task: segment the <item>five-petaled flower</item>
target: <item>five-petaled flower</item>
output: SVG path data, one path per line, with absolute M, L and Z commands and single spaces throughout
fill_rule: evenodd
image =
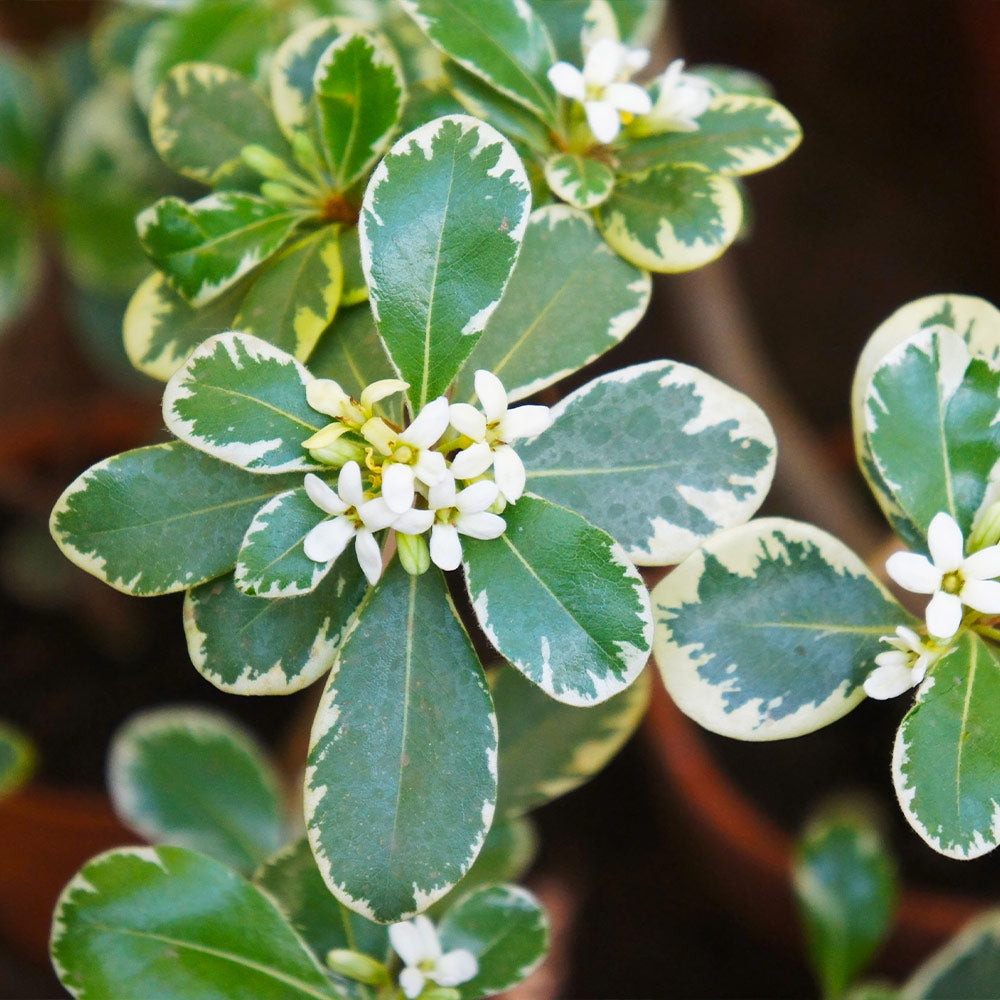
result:
M 399 975 L 399 984 L 407 998 L 413 1000 L 422 993 L 428 981 L 443 987 L 455 987 L 474 978 L 478 972 L 477 958 L 469 950 L 457 949 L 443 953 L 436 929 L 429 918 L 421 914 L 412 920 L 394 924 L 389 927 L 388 932 L 392 946 L 405 965 Z
M 713 98 L 712 86 L 708 80 L 695 74 L 684 72 L 684 60 L 678 59 L 670 63 L 658 80 L 658 93 L 650 112 L 644 117 L 643 124 L 647 130 L 658 132 L 673 131 L 694 131 L 699 128 L 698 119 L 708 108 Z
M 897 626 L 896 636 L 882 636 L 881 641 L 893 647 L 875 656 L 877 667 L 868 676 L 863 685 L 866 694 L 872 698 L 882 700 L 896 697 L 922 682 L 930 665 L 945 652 L 934 644 L 923 640 L 916 632 L 904 626 Z
M 945 512 L 938 512 L 928 527 L 927 540 L 930 557 L 910 552 L 896 552 L 886 562 L 886 572 L 901 587 L 916 593 L 933 595 L 926 608 L 925 617 L 929 633 L 939 639 L 948 639 L 955 635 L 962 623 L 964 606 L 983 614 L 1000 614 L 1000 583 L 995 578 L 1000 576 L 1000 545 L 993 545 L 965 556 L 963 534 L 955 520 Z
M 435 521 L 431 529 L 430 544 L 430 557 L 432 562 L 443 570 L 454 570 L 460 565 L 462 552 L 459 534 L 483 540 L 498 538 L 506 528 L 505 519 L 487 510 L 495 502 L 499 493 L 496 482 L 488 480 L 480 480 L 457 492 L 454 478 L 449 477 L 429 489 L 427 499 L 429 508 L 434 511 Z

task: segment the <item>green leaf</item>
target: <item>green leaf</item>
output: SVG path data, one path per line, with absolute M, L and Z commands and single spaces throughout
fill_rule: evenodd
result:
M 330 167 L 333 186 L 336 191 L 346 190 L 367 173 L 384 151 L 399 120 L 404 96 L 404 81 L 398 58 L 385 40 L 378 36 L 365 33 L 344 34 L 325 50 L 316 69 L 314 83 L 322 148 Z
M 88 863 L 63 891 L 54 916 L 51 950 L 53 965 L 62 983 L 74 997 L 148 997 L 153 983 L 158 996 L 210 1000 L 226 1000 L 235 996 L 253 997 L 257 1000 L 335 1000 L 338 995 L 304 945 L 268 897 L 219 862 L 182 847 L 124 848 L 102 854 Z
M 26 309 L 36 292 L 42 276 L 42 257 L 41 246 L 32 219 L 25 206 L 7 198 L 0 197 L 0 327 L 11 322 Z
M 53 509 L 49 527 L 56 542 L 71 562 L 118 590 L 143 597 L 184 590 L 231 571 L 247 525 L 265 501 L 299 483 L 299 476 L 260 477 L 216 460 L 177 441 L 115 455 L 91 467 L 66 488 Z
M 344 906 L 330 892 L 320 873 L 307 841 L 304 837 L 275 854 L 254 876 L 254 882 L 268 893 L 317 958 L 323 960 L 332 949 L 350 949 L 384 962 L 388 957 L 389 945 L 386 928 L 363 917 Z
M 332 321 L 342 297 L 343 276 L 337 227 L 327 226 L 295 243 L 270 262 L 256 275 L 240 306 L 233 326 L 254 334 L 287 351 L 302 361 L 308 359 L 323 332 Z
M 994 909 L 973 920 L 919 968 L 903 987 L 899 995 L 900 1000 L 991 1000 L 1000 981 L 1000 910 Z
M 470 353 L 502 295 L 515 263 L 528 218 L 530 194 L 524 168 L 509 142 L 488 125 L 463 115 L 436 119 L 399 140 L 376 169 L 366 192 L 359 227 L 363 265 L 380 334 L 401 377 L 410 383 L 409 398 L 415 411 L 443 393 Z
M 1000 374 L 983 359 L 971 359 L 964 339 L 947 329 L 926 330 L 892 349 L 875 369 L 866 395 L 867 443 L 882 488 L 875 495 L 903 538 L 914 547 L 922 547 L 929 523 L 938 511 L 947 511 L 967 534 L 984 498 L 1000 445 L 1000 428 L 993 423 L 1000 404 Z
M 720 64 L 699 64 L 687 68 L 686 72 L 699 76 L 709 81 L 716 94 L 729 94 L 771 99 L 774 97 L 773 89 L 767 80 L 752 71 Z
M 939 660 L 918 690 L 916 702 L 900 725 L 895 741 L 892 765 L 894 785 L 905 816 L 919 835 L 935 850 L 951 858 L 972 859 L 993 850 L 1000 841 L 1000 776 L 996 764 L 998 723 L 997 708 L 1000 703 L 1000 652 L 971 632 L 965 632 L 950 653 Z
M 185 63 L 173 68 L 155 93 L 150 110 L 150 134 L 157 151 L 167 164 L 182 174 L 210 185 L 251 186 L 260 178 L 241 161 L 241 150 L 247 145 L 260 145 L 285 158 L 290 152 L 264 96 L 244 77 L 222 66 L 206 63 Z
M 698 119 L 698 130 L 687 132 L 673 131 L 622 141 L 617 151 L 621 172 L 630 176 L 665 163 L 701 165 L 719 174 L 742 176 L 772 167 L 792 153 L 801 140 L 801 128 L 796 120 L 781 104 L 763 97 L 727 94 L 714 97 L 710 106 Z
M 842 806 L 810 823 L 797 847 L 793 863 L 793 882 L 803 920 L 812 963 L 826 997 L 842 997 L 867 964 L 889 931 L 898 892 L 896 867 L 876 827 L 862 815 Z
M 284 828 L 278 776 L 255 737 L 224 715 L 194 706 L 152 709 L 132 717 L 118 730 L 112 742 L 108 764 L 108 788 L 115 811 L 124 822 L 152 843 L 167 843 L 200 851 L 247 875 L 283 843 Z
M 554 425 L 517 450 L 526 467 L 530 490 L 577 512 L 612 535 L 638 565 L 675 564 L 718 530 L 744 523 L 763 502 L 773 476 L 776 446 L 772 429 L 765 415 L 750 399 L 695 368 L 670 361 L 654 361 L 601 376 L 572 393 L 553 409 Z
M 527 812 L 575 789 L 599 772 L 615 756 L 639 725 L 648 704 L 650 688 L 649 673 L 645 671 L 624 691 L 599 705 L 587 708 L 568 706 L 556 701 L 513 669 L 501 668 L 491 674 L 491 686 L 500 734 L 498 817 Z
M 474 372 L 486 368 L 501 378 L 511 402 L 531 395 L 591 362 L 622 341 L 644 315 L 652 292 L 650 276 L 622 259 L 608 247 L 588 215 L 564 205 L 549 205 L 532 212 L 518 261 L 503 298 L 488 322 L 485 331 L 460 372 L 453 398 L 470 400 L 474 394 Z
M 302 216 L 256 196 L 232 191 L 225 191 L 209 195 L 190 204 L 174 196 L 164 197 L 138 215 L 136 223 L 140 241 L 152 261 L 166 276 L 174 288 L 196 308 L 226 291 L 244 275 L 277 253 L 300 221 Z
M 549 926 L 544 910 L 532 894 L 516 886 L 499 885 L 477 890 L 464 897 L 445 916 L 438 929 L 443 952 L 461 949 L 470 951 L 477 959 L 478 971 L 475 977 L 457 987 L 463 1000 L 470 1000 L 498 993 L 522 981 L 541 964 L 549 948 Z
M 597 208 L 597 221 L 605 237 L 614 249 L 637 266 L 656 272 L 675 273 L 697 268 L 719 257 L 739 233 L 742 217 L 742 198 L 733 181 L 696 164 L 667 164 L 637 176 L 619 179 L 611 196 Z
M 357 226 L 343 226 L 340 230 L 340 251 L 342 270 L 342 281 L 341 306 L 350 306 L 367 302 L 368 294 L 361 258 L 359 234 Z
M 359 611 L 353 631 L 340 648 L 314 724 L 306 778 L 306 816 L 311 844 L 326 883 L 335 896 L 352 909 L 381 923 L 401 920 L 421 910 L 446 893 L 473 864 L 492 820 L 496 795 L 496 722 L 484 674 L 438 571 L 411 578 L 394 559 Z
M 0 800 L 11 794 L 28 781 L 35 767 L 36 753 L 31 741 L 18 729 L 4 722 L 0 722 Z
M 165 382 L 181 367 L 196 347 L 209 337 L 234 326 L 234 317 L 252 279 L 246 278 L 202 307 L 194 308 L 170 287 L 163 274 L 155 270 L 136 289 L 129 302 L 123 321 L 124 345 L 130 361 L 139 371 Z
M 232 574 L 190 590 L 185 599 L 184 621 L 189 653 L 197 670 L 218 688 L 235 694 L 252 695 L 289 694 L 306 687 L 328 671 L 352 621 L 352 617 L 368 587 L 356 559 L 343 559 L 315 590 L 303 597 L 263 600 L 248 596 L 236 588 Z
M 581 155 L 569 153 L 556 153 L 545 162 L 545 178 L 554 194 L 574 207 L 585 210 L 595 208 L 608 198 L 614 186 L 615 176 L 611 169 L 600 161 Z
M 575 513 L 528 494 L 505 510 L 506 531 L 500 538 L 488 541 L 464 540 L 464 567 L 469 593 L 479 625 L 502 655 L 550 696 L 568 705 L 586 706 L 607 700 L 634 682 L 648 659 L 652 635 L 649 596 L 638 572 L 616 541 Z
M 23 180 L 37 179 L 42 169 L 47 125 L 46 103 L 40 83 L 28 62 L 5 44 L 0 47 L 0 172 L 8 171 Z
M 545 74 L 556 60 L 551 42 L 543 24 L 528 4 L 509 0 L 401 0 L 403 6 L 436 47 L 466 70 L 480 77 L 501 94 L 527 107 L 545 123 L 554 127 L 556 123 L 556 94 Z
M 781 518 L 763 518 L 719 534 L 693 553 L 654 589 L 655 657 L 667 688 L 679 708 L 710 731 L 746 740 L 780 739 L 808 733 L 842 717 L 865 697 L 861 684 L 874 667 L 874 656 L 884 649 L 879 637 L 892 634 L 898 625 L 913 626 L 913 620 L 871 574 L 861 559 L 836 539 L 813 526 Z
M 227 463 L 256 472 L 271 473 L 306 470 L 318 468 L 300 444 L 328 422 L 307 404 L 306 386 L 313 378 L 293 356 L 258 338 L 232 331 L 212 337 L 197 348 L 166 385 L 163 401 L 164 420 L 171 432 L 188 444 Z

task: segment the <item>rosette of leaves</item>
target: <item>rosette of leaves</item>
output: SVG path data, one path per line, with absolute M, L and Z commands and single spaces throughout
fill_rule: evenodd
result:
M 592 214 L 606 240 L 624 259 L 653 272 L 680 272 L 700 267 L 721 255 L 741 231 L 744 200 L 736 178 L 772 167 L 792 152 L 802 137 L 798 123 L 784 107 L 763 93 L 760 82 L 749 74 L 711 68 L 707 73 L 716 95 L 693 131 L 661 131 L 649 116 L 636 118 L 609 145 L 599 142 L 573 118 L 581 109 L 558 95 L 545 74 L 559 60 L 582 66 L 589 41 L 609 37 L 632 45 L 645 22 L 634 19 L 639 6 L 662 12 L 663 4 L 615 4 L 600 0 L 588 3 L 533 3 L 505 0 L 401 0 L 404 7 L 443 55 L 450 89 L 469 112 L 492 123 L 512 139 L 535 172 L 535 180 L 557 198 Z
M 224 333 L 203 343 L 167 385 L 164 419 L 180 440 L 110 458 L 87 471 L 65 491 L 52 514 L 52 533 L 70 559 L 120 590 L 144 596 L 186 590 L 185 625 L 194 664 L 218 687 L 242 694 L 287 693 L 330 674 L 313 730 L 306 780 L 306 815 L 310 841 L 326 883 L 345 905 L 378 921 L 394 921 L 430 906 L 465 874 L 481 849 L 498 806 L 497 710 L 482 667 L 441 571 L 411 577 L 395 558 L 371 587 L 351 554 L 324 566 L 304 556 L 303 539 L 324 517 L 306 497 L 304 472 L 330 473 L 302 444 L 328 422 L 308 405 L 306 388 L 317 375 L 334 376 L 355 396 L 378 378 L 402 376 L 410 419 L 435 397 L 469 398 L 472 366 L 505 370 L 513 398 L 560 377 L 643 306 L 649 286 L 635 267 L 613 259 L 624 271 L 598 267 L 605 283 L 579 320 L 579 344 L 553 352 L 549 292 L 514 296 L 518 252 L 529 253 L 529 192 L 525 172 L 510 143 L 491 127 L 467 116 L 442 117 L 406 135 L 388 152 L 368 184 L 361 212 L 360 246 L 372 311 L 361 305 L 352 315 L 353 335 L 322 351 L 312 372 L 288 352 L 242 332 Z M 528 492 L 505 510 L 506 531 L 497 539 L 464 541 L 462 575 L 474 621 L 527 685 L 564 706 L 600 705 L 624 694 L 645 665 L 651 639 L 648 595 L 635 566 L 676 562 L 702 539 L 752 516 L 769 486 L 774 464 L 774 434 L 760 410 L 746 398 L 692 367 L 659 360 L 596 378 L 559 403 L 550 429 L 517 449 L 526 469 Z M 560 753 L 534 773 L 522 753 L 525 793 L 511 788 L 505 810 L 514 814 L 581 781 L 587 770 Z M 575 210 L 555 206 L 542 209 L 538 240 L 595 239 L 589 219 Z M 599 749 L 635 721 L 634 703 L 620 703 L 593 721 Z M 579 275 L 537 275 L 542 289 L 575 288 Z
M 739 739 L 762 740 L 797 736 L 835 721 L 862 701 L 864 682 L 899 625 L 926 635 L 927 630 L 885 589 L 859 557 L 826 533 L 807 524 L 772 517 L 721 533 L 693 553 L 653 591 L 656 655 L 667 687 L 681 709 L 708 729 Z M 890 523 L 907 548 L 927 553 L 929 525 L 941 511 L 951 516 L 967 543 L 966 555 L 998 541 L 995 500 L 1000 440 L 1000 312 L 983 300 L 959 295 L 936 295 L 905 305 L 875 331 L 861 355 L 851 397 L 858 462 Z M 921 640 L 929 653 L 926 674 L 915 674 L 916 700 L 899 727 L 892 755 L 892 776 L 900 806 L 913 828 L 934 850 L 957 859 L 974 858 L 994 849 L 1000 838 L 1000 773 L 995 762 L 1000 736 L 1000 635 L 991 616 L 973 613 L 948 640 Z

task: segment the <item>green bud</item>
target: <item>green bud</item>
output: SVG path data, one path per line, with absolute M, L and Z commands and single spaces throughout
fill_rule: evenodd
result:
M 979 523 L 970 534 L 968 542 L 969 553 L 1000 543 L 1000 501 L 994 501 L 985 511 Z
M 397 549 L 401 563 L 406 572 L 414 576 L 422 574 L 428 570 L 430 565 L 430 557 L 428 545 L 424 536 L 418 535 L 396 534 Z
M 420 1000 L 461 1000 L 461 994 L 459 990 L 452 988 L 433 985 L 429 988 L 426 988 L 420 995 Z
M 292 204 L 297 205 L 306 204 L 308 200 L 303 197 L 302 193 L 283 183 L 272 181 L 265 181 L 260 186 L 260 193 L 267 200 L 281 204 Z
M 296 129 L 292 138 L 292 151 L 297 164 L 305 171 L 318 179 L 322 178 L 323 168 L 323 161 L 307 133 Z
M 353 980 L 372 985 L 378 986 L 387 985 L 390 980 L 388 971 L 384 965 L 376 960 L 366 955 L 346 949 L 334 949 L 327 954 L 326 963 L 332 971 Z
M 265 147 L 258 145 L 249 145 L 241 149 L 241 158 L 249 167 L 267 179 L 274 181 L 294 181 L 298 179 L 289 166 L 281 159 Z
M 489 508 L 487 508 L 488 512 L 493 513 L 498 515 L 502 515 L 507 505 L 507 501 L 502 494 L 498 494 L 497 498 Z

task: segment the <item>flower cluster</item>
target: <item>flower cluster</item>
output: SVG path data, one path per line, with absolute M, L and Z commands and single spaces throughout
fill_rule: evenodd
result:
M 388 930 L 391 945 L 404 963 L 404 967 L 399 974 L 399 984 L 405 996 L 411 1000 L 420 996 L 428 982 L 444 987 L 454 987 L 473 979 L 479 971 L 476 957 L 469 950 L 457 949 L 443 953 L 436 929 L 430 919 L 423 915 L 419 915 L 412 920 L 391 925 Z
M 383 564 L 375 533 L 386 528 L 395 529 L 401 561 L 409 573 L 423 573 L 431 562 L 445 571 L 459 567 L 462 555 L 460 534 L 483 540 L 499 537 L 507 526 L 501 514 L 506 504 L 518 501 L 527 483 L 524 465 L 509 442 L 536 436 L 552 424 L 548 407 L 532 405 L 509 409 L 506 391 L 498 378 L 486 369 L 475 373 L 475 386 L 481 409 L 466 403 L 450 404 L 444 396 L 428 402 L 409 425 L 400 429 L 375 412 L 375 403 L 408 387 L 401 379 L 380 380 L 367 387 L 356 402 L 334 380 L 316 379 L 306 387 L 309 406 L 335 419 L 303 443 L 315 460 L 340 469 L 335 489 L 324 477 L 311 473 L 305 477 L 305 488 L 311 501 L 328 516 L 307 534 L 303 547 L 310 560 L 327 563 L 337 558 L 353 538 L 360 566 L 371 584 L 378 582 Z
M 708 81 L 694 74 L 685 73 L 683 60 L 674 60 L 654 83 L 655 102 L 645 88 L 630 81 L 633 74 L 645 67 L 649 58 L 648 50 L 630 48 L 611 38 L 600 38 L 587 49 L 582 70 L 564 61 L 557 62 L 548 72 L 549 81 L 558 93 L 582 104 L 588 126 L 595 139 L 602 144 L 613 142 L 624 124 L 641 115 L 645 132 L 692 131 L 698 128 L 697 119 L 708 107 L 712 98 L 712 88 Z

